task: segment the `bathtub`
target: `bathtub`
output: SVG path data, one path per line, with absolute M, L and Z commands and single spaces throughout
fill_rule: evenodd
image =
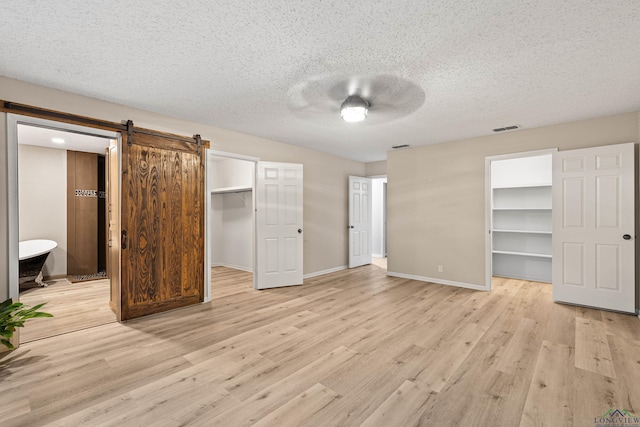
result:
M 43 287 L 47 285 L 42 280 L 42 269 L 50 252 L 57 247 L 57 242 L 50 240 L 38 239 L 19 242 L 19 277 L 25 281 L 34 280 L 39 286 Z

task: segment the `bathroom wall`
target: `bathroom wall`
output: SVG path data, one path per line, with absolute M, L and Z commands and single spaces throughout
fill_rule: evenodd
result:
M 67 276 L 67 199 L 66 195 L 67 185 L 67 151 L 26 145 L 18 145 L 18 180 L 19 202 L 19 240 L 48 239 L 56 241 L 58 245 L 48 258 L 43 269 L 44 278 Z

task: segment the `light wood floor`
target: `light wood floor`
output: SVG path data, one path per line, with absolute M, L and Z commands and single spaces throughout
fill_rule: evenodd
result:
M 640 321 L 637 317 L 551 303 L 551 285 L 496 278 L 493 292 L 488 293 L 388 277 L 382 269 L 373 265 L 309 279 L 304 286 L 264 291 L 251 290 L 250 274 L 217 268 L 214 276 L 217 281 L 213 302 L 122 324 L 114 323 L 25 344 L 14 352 L 0 357 L 0 418 L 3 426 L 103 426 L 343 426 L 593 426 L 593 419 L 613 407 L 640 414 Z
M 20 292 L 20 301 L 30 307 L 45 302 L 47 304 L 40 310 L 53 314 L 54 318 L 39 318 L 28 320 L 27 327 L 20 329 L 20 342 L 24 343 L 117 321 L 115 315 L 109 307 L 110 292 L 109 281 L 105 279 L 72 283 L 65 279 L 47 281 L 48 286 L 43 288 L 35 287 Z

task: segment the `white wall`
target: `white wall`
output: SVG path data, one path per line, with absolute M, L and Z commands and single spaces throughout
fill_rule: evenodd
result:
M 494 188 L 514 187 L 544 185 L 551 185 L 552 179 L 552 166 L 551 155 L 533 156 L 493 161 L 491 167 L 491 181 Z
M 218 266 L 223 265 L 223 241 L 221 235 L 221 231 L 223 228 L 223 197 L 219 194 L 211 194 L 211 202 L 209 214 L 209 234 L 208 238 L 210 241 L 210 261 L 212 266 Z
M 383 198 L 384 185 L 387 181 L 387 178 L 377 178 L 372 180 L 372 256 L 377 257 L 385 257 L 384 244 L 384 196 Z
M 55 240 L 58 245 L 49 256 L 43 269 L 43 276 L 48 277 L 57 277 L 66 276 L 67 272 L 67 151 L 26 145 L 18 145 L 18 182 L 19 204 L 19 240 L 44 239 Z
M 253 225 L 252 192 L 244 192 L 242 193 L 231 193 L 222 195 L 223 201 L 222 236 L 222 264 L 232 268 L 236 268 L 247 271 L 253 271 Z
M 224 266 L 253 272 L 253 247 L 254 243 L 253 228 L 253 203 L 251 190 L 239 193 L 213 194 L 210 215 L 211 262 L 213 266 Z M 216 158 L 209 161 L 209 174 L 212 190 L 230 188 L 253 188 L 254 162 L 229 158 L 225 159 Z
M 366 177 L 379 176 L 386 175 L 387 171 L 386 166 L 386 160 L 381 161 L 366 163 Z
M 235 187 L 246 187 L 251 188 L 253 185 L 253 175 L 255 166 L 255 162 L 230 158 L 226 158 L 228 159 L 212 161 L 209 164 L 211 171 L 209 175 L 211 178 L 211 189 Z

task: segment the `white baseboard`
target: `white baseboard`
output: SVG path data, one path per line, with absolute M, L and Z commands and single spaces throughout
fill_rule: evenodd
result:
M 470 289 L 484 291 L 490 290 L 483 286 L 479 285 L 460 282 L 451 281 L 442 279 L 426 277 L 422 276 L 410 275 L 402 273 L 399 273 L 388 271 L 387 274 L 389 276 L 402 278 L 432 283 L 450 286 L 460 287 Z
M 306 279 L 315 277 L 335 272 L 347 269 L 349 267 L 346 265 L 342 266 L 340 266 L 335 268 L 324 270 L 306 274 L 303 277 L 303 279 Z
M 372 257 L 377 258 L 384 258 L 385 256 L 381 254 L 372 254 Z
M 251 273 L 253 273 L 253 269 L 248 267 L 240 266 L 224 263 L 216 263 L 211 265 L 211 267 L 225 267 L 229 268 L 243 271 Z

